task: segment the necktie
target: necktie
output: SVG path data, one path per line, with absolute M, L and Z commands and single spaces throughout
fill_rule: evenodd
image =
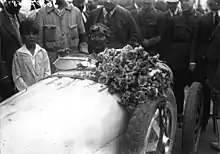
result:
M 111 13 L 109 11 L 105 17 L 105 23 L 109 23 L 108 22 L 111 17 Z
M 220 20 L 219 17 L 218 12 L 216 12 L 214 20 L 214 24 L 218 25 L 216 24 L 218 24 Z

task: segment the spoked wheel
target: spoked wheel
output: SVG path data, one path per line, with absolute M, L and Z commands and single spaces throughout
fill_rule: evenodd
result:
M 165 104 L 165 108 L 157 109 L 151 121 L 146 135 L 145 142 L 145 147 L 142 149 L 141 154 L 149 154 L 153 153 L 162 154 L 171 154 L 173 143 L 172 137 L 175 129 L 174 127 L 175 127 L 173 123 L 174 118 L 172 118 L 174 114 L 172 104 L 171 106 L 169 102 L 168 104 Z
M 202 126 L 203 108 L 204 96 L 204 92 L 202 84 L 198 82 L 194 82 L 189 89 L 186 101 L 183 119 L 183 123 L 182 140 L 182 145 L 184 154 L 195 154 L 198 152 L 198 148 L 199 142 Z
M 167 101 L 163 103 L 159 102 L 151 102 L 151 104 L 141 104 L 130 121 L 129 124 L 126 134 L 128 142 L 129 142 L 128 147 L 129 151 L 126 153 L 129 154 L 171 154 L 173 147 L 176 130 L 176 125 L 177 113 L 176 108 L 175 99 L 173 96 L 173 100 L 171 97 L 171 101 Z

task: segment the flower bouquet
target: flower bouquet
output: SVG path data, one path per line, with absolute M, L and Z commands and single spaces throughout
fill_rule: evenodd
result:
M 135 109 L 138 104 L 143 103 L 148 103 L 149 99 L 154 100 L 163 95 L 165 91 L 169 88 L 172 81 L 172 72 L 168 69 L 164 69 L 164 67 L 161 67 L 161 62 L 159 59 L 159 55 L 152 57 L 141 47 L 132 48 L 132 47 L 128 45 L 121 49 L 108 49 L 103 52 L 98 54 L 98 59 L 99 63 L 95 69 L 91 73 L 91 79 L 97 82 L 102 84 L 107 85 L 108 89 L 110 93 L 115 93 L 119 95 L 121 99 L 119 103 L 128 111 Z

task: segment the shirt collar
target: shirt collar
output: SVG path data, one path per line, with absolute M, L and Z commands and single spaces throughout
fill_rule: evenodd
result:
M 218 11 L 217 11 L 219 18 L 220 16 L 220 10 Z M 214 17 L 216 14 L 216 12 L 212 12 L 213 14 Z
M 171 16 L 176 15 L 177 15 L 177 14 L 179 10 L 178 7 L 174 12 L 174 14 L 170 9 L 168 10 L 171 15 Z
M 28 54 L 30 56 L 36 56 L 38 52 L 42 50 L 42 49 L 37 43 L 36 45 L 34 53 L 34 55 L 31 54 L 31 53 L 27 48 L 25 44 L 17 51 L 21 53 Z
M 84 6 L 83 11 L 84 12 L 88 11 L 87 10 L 86 6 Z
M 140 7 L 136 4 L 138 3 L 134 3 L 134 7 L 137 9 Z
M 104 8 L 106 7 L 103 7 L 103 11 L 104 17 L 108 14 L 108 11 Z M 111 12 L 110 10 L 110 16 L 111 16 L 115 13 L 117 5 Z

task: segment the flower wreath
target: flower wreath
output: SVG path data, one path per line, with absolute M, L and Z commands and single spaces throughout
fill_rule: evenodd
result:
M 149 99 L 154 100 L 163 95 L 166 90 L 170 87 L 172 80 L 172 70 L 162 67 L 161 68 L 162 61 L 159 60 L 159 55 L 154 56 L 152 57 L 141 47 L 132 48 L 130 45 L 128 45 L 121 49 L 108 49 L 103 52 L 98 54 L 98 64 L 96 68 L 90 73 L 90 78 L 95 81 L 102 84 L 107 85 L 108 89 L 110 93 L 115 93 L 119 95 L 121 99 L 119 103 L 128 111 L 134 110 L 136 106 L 141 103 L 148 103 Z

